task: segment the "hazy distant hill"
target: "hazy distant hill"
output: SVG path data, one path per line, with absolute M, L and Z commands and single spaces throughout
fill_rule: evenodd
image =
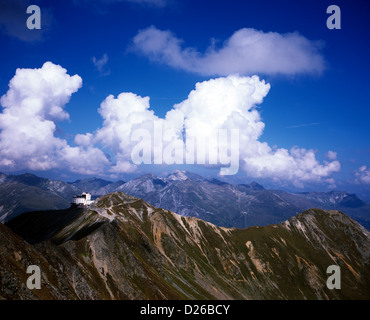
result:
M 99 196 L 107 194 L 111 192 L 114 192 L 117 188 L 123 184 L 124 184 L 124 181 L 120 180 L 115 182 L 105 180 L 97 178 L 88 178 L 86 179 L 78 180 L 69 184 L 76 188 L 82 192 L 88 192 L 92 194 L 94 196 Z

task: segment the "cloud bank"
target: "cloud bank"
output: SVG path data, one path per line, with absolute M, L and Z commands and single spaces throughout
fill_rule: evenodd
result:
M 357 178 L 356 182 L 367 184 L 370 184 L 370 168 L 366 166 L 361 166 L 355 173 L 356 178 Z
M 283 74 L 287 75 L 302 74 L 320 74 L 325 68 L 324 60 L 320 52 L 322 44 L 317 41 L 311 41 L 296 32 L 292 33 L 281 34 L 274 32 L 264 32 L 250 28 L 244 28 L 237 31 L 223 43 L 223 47 L 217 48 L 210 46 L 203 54 L 192 47 L 183 47 L 184 41 L 176 37 L 172 32 L 160 30 L 152 26 L 138 32 L 133 39 L 133 50 L 147 57 L 151 60 L 179 69 L 207 76 L 226 76 L 232 74 L 250 75 L 255 74 Z
M 61 168 L 85 174 L 115 174 L 135 171 L 137 167 L 131 160 L 131 152 L 137 143 L 131 139 L 134 130 L 141 129 L 153 132 L 154 123 L 161 123 L 166 143 L 182 142 L 191 137 L 201 138 L 215 135 L 219 130 L 239 129 L 239 153 L 240 169 L 250 177 L 274 179 L 276 181 L 289 181 L 299 187 L 308 182 L 322 182 L 333 183 L 332 173 L 340 171 L 340 165 L 335 152 L 329 151 L 326 155 L 327 160 L 321 163 L 317 160 L 315 151 L 297 147 L 289 149 L 272 147 L 260 140 L 265 126 L 256 105 L 261 104 L 271 87 L 257 76 L 245 77 L 235 75 L 213 79 L 198 83 L 185 100 L 173 106 L 162 119 L 150 109 L 149 97 L 142 97 L 130 92 L 124 92 L 115 97 L 111 94 L 102 102 L 98 111 L 102 118 L 102 125 L 94 133 L 76 134 L 73 147 L 65 140 L 55 136 L 56 123 L 70 118 L 64 107 L 73 93 L 81 87 L 82 81 L 78 75 L 70 76 L 65 69 L 50 62 L 46 62 L 41 69 L 18 69 L 9 84 L 9 90 L 0 100 L 3 110 L 0 116 L 0 168 L 11 170 L 27 169 L 36 170 L 47 170 L 53 168 Z M 111 160 L 106 157 L 101 147 L 113 156 Z M 212 148 L 205 150 L 196 150 L 211 155 Z

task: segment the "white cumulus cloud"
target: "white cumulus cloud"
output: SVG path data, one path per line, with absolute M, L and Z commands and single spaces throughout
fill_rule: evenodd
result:
M 368 167 L 364 165 L 365 166 L 361 166 L 355 173 L 355 174 L 357 178 L 357 182 L 368 184 L 370 184 L 370 167 Z
M 326 161 L 322 164 L 316 159 L 315 151 L 294 147 L 290 150 L 279 148 L 272 149 L 266 142 L 259 141 L 265 126 L 255 105 L 261 103 L 271 87 L 256 76 L 250 77 L 229 76 L 225 78 L 220 78 L 197 84 L 196 89 L 190 93 L 188 99 L 173 108 L 183 114 L 186 132 L 193 136 L 201 136 L 206 132 L 214 136 L 219 129 L 239 129 L 239 147 L 241 168 L 251 177 L 266 178 L 291 181 L 298 186 L 307 181 L 319 181 L 328 177 L 333 173 L 340 170 L 340 163 L 335 160 L 330 162 Z
M 261 103 L 271 87 L 256 76 L 250 77 L 244 77 L 233 75 L 197 83 L 195 90 L 191 91 L 187 99 L 176 105 L 162 118 L 157 117 L 150 108 L 149 97 L 141 97 L 131 93 L 122 93 L 116 98 L 112 96 L 107 97 L 101 105 L 99 111 L 104 120 L 103 125 L 96 133 L 94 140 L 113 150 L 118 160 L 116 166 L 110 169 L 115 172 L 125 172 L 134 170 L 133 164 L 129 165 L 131 160 L 131 152 L 137 142 L 131 140 L 133 132 L 138 129 L 143 129 L 149 132 L 152 139 L 154 135 L 153 122 L 160 122 L 163 128 L 163 135 L 166 141 L 179 142 L 192 138 L 215 137 L 221 129 L 239 129 L 239 142 L 240 166 L 250 177 L 270 178 L 283 181 L 290 181 L 300 188 L 306 182 L 313 181 L 317 182 L 324 181 L 332 183 L 331 174 L 340 170 L 340 163 L 336 159 L 336 153 L 329 151 L 327 157 L 329 161 L 319 162 L 316 157 L 316 151 L 302 148 L 294 147 L 289 150 L 282 148 L 272 148 L 265 142 L 260 141 L 265 125 L 256 106 Z M 197 150 L 197 152 L 205 152 L 208 160 L 212 149 L 208 145 L 206 150 Z M 151 158 L 158 146 L 151 140 Z
M 203 53 L 194 48 L 183 46 L 184 41 L 176 37 L 172 32 L 160 30 L 152 26 L 138 32 L 133 41 L 133 49 L 137 52 L 146 56 L 150 59 L 167 65 L 176 68 L 204 75 L 216 76 L 223 76 L 237 73 L 242 75 L 261 74 L 285 74 L 290 75 L 302 73 L 321 73 L 325 67 L 324 59 L 320 53 L 321 42 L 309 40 L 297 32 L 282 34 L 274 32 L 265 32 L 250 28 L 244 28 L 237 31 L 218 48 L 211 46 Z
M 329 150 L 325 155 L 327 159 L 332 160 L 336 160 L 337 158 L 337 152 L 336 152 Z
M 56 128 L 55 122 L 69 119 L 69 115 L 64 109 L 65 104 L 69 102 L 71 95 L 81 87 L 82 79 L 77 75 L 72 76 L 68 75 L 65 69 L 50 62 L 46 62 L 40 69 L 17 69 L 15 76 L 10 80 L 8 92 L 0 98 L 0 102 L 3 108 L 0 118 L 0 165 L 5 165 L 15 170 L 23 169 L 40 170 L 46 170 L 63 166 L 73 171 L 79 171 L 86 162 L 88 157 L 93 156 L 97 164 L 107 162 L 101 150 L 81 147 L 70 147 L 65 140 L 59 138 L 54 135 Z
M 135 144 L 131 139 L 132 132 L 136 129 L 141 128 L 145 128 L 152 131 L 153 122 L 159 119 L 154 115 L 154 111 L 149 110 L 149 97 L 141 97 L 129 92 L 127 93 L 122 93 L 116 98 L 112 95 L 108 96 L 101 104 L 99 112 L 103 119 L 103 127 L 97 130 L 93 143 L 99 142 L 105 147 L 110 149 L 116 157 L 116 164 L 110 170 L 113 172 L 130 172 L 136 169 L 136 166 L 131 163 L 131 151 Z

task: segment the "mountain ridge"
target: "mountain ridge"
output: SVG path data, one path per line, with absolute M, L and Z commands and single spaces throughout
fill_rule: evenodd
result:
M 117 192 L 99 198 L 93 207 L 83 209 L 67 222 L 59 225 L 50 233 L 50 221 L 46 223 L 46 213 L 30 228 L 17 229 L 21 224 L 31 226 L 30 222 L 36 215 L 24 214 L 6 223 L 4 227 L 18 232 L 22 238 L 27 238 L 27 233 L 38 234 L 39 238 L 31 244 L 24 245 L 30 250 L 34 250 L 48 263 L 47 278 L 57 281 L 46 287 L 57 289 L 53 294 L 70 299 L 307 299 L 370 299 L 369 285 L 370 281 L 370 232 L 341 212 L 312 209 L 299 214 L 280 224 L 242 229 L 220 227 L 193 217 L 184 217 L 167 210 L 155 207 L 141 199 Z M 332 264 L 339 265 L 342 273 L 342 290 L 329 290 L 326 286 L 326 268 Z M 4 266 L 6 261 L 0 261 L 0 270 L 21 287 L 18 272 Z M 5 245 L 1 252 L 12 246 L 12 237 L 4 237 Z M 17 289 L 12 298 L 30 297 Z M 0 288 L 0 296 L 10 298 Z M 18 248 L 18 258 L 25 254 Z M 58 278 L 60 283 L 64 279 L 63 286 L 58 285 Z M 8 253 L 12 259 L 15 253 Z

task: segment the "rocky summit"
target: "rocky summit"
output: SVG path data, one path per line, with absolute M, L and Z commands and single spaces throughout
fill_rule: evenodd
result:
M 23 214 L 0 226 L 0 298 L 7 299 L 323 299 L 370 299 L 370 233 L 358 223 L 339 211 L 307 210 L 279 224 L 241 229 L 220 227 L 193 217 L 184 217 L 167 210 L 157 208 L 138 198 L 119 192 L 115 192 L 101 197 L 88 208 L 73 208 L 65 210 L 31 212 Z M 38 265 L 41 271 L 41 289 L 30 289 L 25 285 L 29 275 L 25 272 L 29 265 Z M 331 289 L 327 288 L 327 268 L 331 265 L 340 266 L 341 289 Z

